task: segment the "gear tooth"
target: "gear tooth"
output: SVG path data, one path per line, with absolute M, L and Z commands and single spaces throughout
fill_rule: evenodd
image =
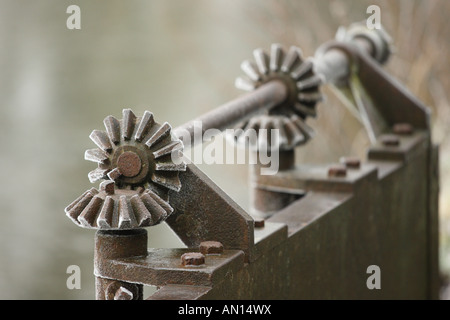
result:
M 143 186 L 139 186 L 135 188 L 135 191 L 139 194 L 143 193 L 145 190 L 145 188 Z
M 243 78 L 239 77 L 235 80 L 235 87 L 242 90 L 247 91 L 253 91 L 255 88 L 254 84 L 251 82 Z
M 114 169 L 107 173 L 108 178 L 113 181 L 116 181 L 118 178 L 122 176 L 122 174 L 119 169 L 120 168 L 114 168 Z
M 166 214 L 166 215 L 170 215 L 174 210 L 167 201 L 164 200 L 154 192 L 148 189 L 147 188 L 146 193 L 151 197 L 165 210 Z
M 278 130 L 279 134 L 279 144 L 280 148 L 286 148 L 288 144 L 288 140 L 286 132 L 282 118 L 278 118 L 274 119 L 275 128 Z
M 304 135 L 306 139 L 309 139 L 313 137 L 314 135 L 314 130 L 305 123 L 300 117 L 296 116 L 292 116 L 293 123 L 297 126 Z
M 78 220 L 78 217 L 90 202 L 93 197 L 94 197 L 96 193 L 91 189 L 87 191 L 84 194 L 76 200 L 65 209 L 66 215 L 73 220 L 76 224 L 80 224 Z M 98 191 L 94 189 L 94 190 L 98 192 Z
M 108 154 L 103 151 L 104 150 L 99 149 L 95 148 L 97 149 L 89 149 L 85 151 L 85 160 L 91 161 L 99 163 L 105 163 L 108 159 Z
M 123 118 L 122 127 L 123 125 L 122 131 L 122 135 L 125 140 L 129 140 L 132 136 L 134 129 L 136 121 L 136 117 L 132 110 L 130 109 L 124 109 L 123 112 Z
M 183 149 L 183 143 L 182 145 L 181 141 L 173 141 L 167 145 L 153 152 L 154 158 L 157 159 L 165 155 L 171 154 L 174 151 Z
M 144 143 L 150 148 L 165 138 L 170 136 L 171 128 L 171 126 L 166 122 Z
M 314 91 L 316 92 L 300 92 L 298 95 L 298 99 L 300 102 L 309 103 L 316 103 L 322 101 L 323 101 L 323 96 L 320 92 Z
M 311 108 L 306 106 L 298 102 L 294 104 L 294 108 L 302 115 L 305 116 L 316 117 L 316 112 L 315 108 Z
M 258 132 L 261 126 L 261 124 L 258 118 L 251 118 L 248 122 L 245 128 L 245 131 L 250 130 L 248 129 L 255 130 L 257 132 Z
M 265 116 L 260 118 L 260 123 L 258 133 L 258 150 L 267 150 L 270 145 L 269 140 L 269 131 L 270 122 L 268 117 Z
M 306 139 L 304 135 L 297 127 L 293 122 L 288 119 L 287 118 L 284 124 L 284 128 L 287 134 L 289 143 L 291 146 L 295 146 L 303 143 L 307 140 Z
M 107 152 L 111 150 L 112 148 L 111 142 L 106 132 L 98 130 L 93 130 L 89 137 L 99 148 Z
M 281 67 L 281 71 L 285 73 L 289 73 L 295 65 L 299 63 L 301 64 L 302 62 L 302 52 L 300 48 L 293 46 L 291 46 L 285 58 Z
M 92 228 L 96 227 L 96 220 L 103 203 L 103 199 L 99 196 L 95 195 L 77 218 L 81 225 L 85 227 L 90 227 Z
M 96 168 L 88 173 L 88 177 L 90 182 L 93 183 L 102 179 L 105 179 L 109 170 L 107 169 Z
M 70 204 L 65 208 L 65 213 L 67 214 L 73 208 L 88 194 L 90 190 L 87 190 L 77 198 Z
M 260 48 L 255 50 L 254 49 L 253 53 L 255 60 L 257 66 L 259 71 L 262 75 L 266 75 L 269 71 L 269 58 L 267 54 L 261 49 Z
M 257 118 L 251 118 L 244 126 L 242 134 L 236 138 L 237 143 L 238 143 L 244 146 L 248 146 L 249 148 L 253 149 L 257 148 L 258 139 L 258 135 L 260 127 L 260 123 Z
M 291 78 L 298 80 L 308 74 L 312 74 L 311 73 L 313 69 L 313 60 L 308 58 L 302 63 L 295 67 L 291 73 Z
M 317 87 L 323 83 L 322 79 L 320 76 L 316 75 L 313 76 L 303 80 L 298 81 L 296 85 L 299 90 L 304 90 L 313 88 Z
M 140 198 L 150 213 L 154 224 L 156 224 L 163 220 L 164 220 L 167 215 L 166 211 L 164 209 L 155 199 L 151 197 L 149 193 L 144 193 Z
M 101 209 L 96 222 L 98 227 L 101 229 L 108 229 L 112 228 L 113 222 L 113 216 L 114 212 L 115 202 L 111 196 L 106 196 L 104 203 Z
M 150 128 L 154 125 L 154 114 L 148 111 L 145 111 L 143 116 L 142 117 L 135 134 L 135 140 L 139 142 L 143 139 L 148 132 Z
M 164 161 L 156 162 L 155 166 L 155 170 L 158 171 L 186 171 L 186 164 L 183 162 L 179 164 L 176 164 L 171 161 L 172 160 L 166 160 L 168 161 Z
M 119 143 L 120 141 L 120 122 L 116 118 L 112 116 L 109 116 L 104 119 L 104 124 L 108 135 L 111 141 L 115 144 Z
M 135 195 L 130 198 L 130 201 L 136 220 L 138 226 L 141 227 L 153 225 L 153 222 L 152 217 L 150 213 L 138 194 Z
M 272 142 L 272 136 L 274 133 L 275 128 L 276 130 L 274 119 L 274 117 L 270 117 L 270 118 L 266 126 L 267 132 L 267 141 L 268 145 L 272 148 L 273 147 Z M 278 142 L 280 141 L 276 141 L 276 142 L 279 147 Z
M 248 60 L 246 60 L 241 63 L 241 68 L 244 73 L 253 81 L 256 82 L 260 80 L 261 78 L 261 76 L 257 70 L 257 68 L 255 65 L 255 64 Z
M 235 126 L 232 134 L 230 135 L 235 138 L 232 139 L 237 139 L 244 134 L 246 126 L 247 126 L 248 122 L 249 121 L 244 121 L 246 122 L 242 122 Z M 227 132 L 226 134 L 228 134 Z
M 276 72 L 274 71 L 279 71 L 281 66 L 281 60 L 282 62 L 284 56 L 284 52 L 281 45 L 276 43 L 271 45 L 270 62 L 270 70 Z
M 163 172 L 165 173 L 158 172 L 154 172 L 151 179 L 152 181 L 165 187 L 171 190 L 173 190 L 177 192 L 181 189 L 181 183 L 178 176 L 178 172 Z
M 119 199 L 119 204 L 118 211 L 119 215 L 118 228 L 121 229 L 130 229 L 136 227 L 136 222 L 132 212 L 131 206 L 129 202 L 129 201 L 125 195 L 121 195 Z

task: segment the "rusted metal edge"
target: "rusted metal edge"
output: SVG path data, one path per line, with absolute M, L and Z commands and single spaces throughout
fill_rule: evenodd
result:
M 289 188 L 303 190 L 304 195 L 311 190 L 327 192 L 351 192 L 358 189 L 360 183 L 363 183 L 365 179 L 373 179 L 377 177 L 377 169 L 374 165 L 362 163 L 359 170 L 348 170 L 346 176 L 338 177 L 329 177 L 328 172 L 329 166 L 325 165 L 306 165 L 302 164 L 297 166 L 295 170 L 289 170 L 277 173 L 277 175 L 257 177 L 255 183 L 262 188 L 273 189 L 284 186 Z
M 211 287 L 190 285 L 165 285 L 157 290 L 153 295 L 149 296 L 146 300 L 196 300 L 200 299 L 208 293 L 212 289 Z
M 428 235 L 428 263 L 429 285 L 429 299 L 437 300 L 440 298 L 439 294 L 441 286 L 441 283 L 439 267 L 439 208 L 438 210 L 439 196 L 439 146 L 432 144 L 430 147 L 428 163 L 428 204 L 427 229 Z
M 105 259 L 97 261 L 96 267 L 93 274 L 97 277 L 119 280 L 126 282 L 157 286 L 162 286 L 170 284 L 206 286 L 211 286 L 220 281 L 229 272 L 235 272 L 243 267 L 244 263 L 244 253 L 239 250 L 225 250 L 221 255 L 206 255 L 204 264 L 199 266 L 183 266 L 181 263 L 181 257 L 184 253 L 193 252 L 193 250 L 188 248 L 180 249 L 149 249 L 148 255 L 128 258 L 116 259 Z
M 389 74 L 377 63 L 368 55 L 362 53 L 358 55 L 358 74 L 366 90 L 375 103 L 375 105 L 389 125 L 393 125 L 396 123 L 405 122 L 410 124 L 417 128 L 424 129 L 429 131 L 431 127 L 430 122 L 431 113 L 429 109 L 403 85 L 399 81 Z
M 429 133 L 423 130 L 415 132 L 410 135 L 395 135 L 389 134 L 382 136 L 380 136 L 375 145 L 368 149 L 368 160 L 389 160 L 407 162 L 428 149 L 430 137 Z M 393 145 L 386 142 L 393 142 L 397 141 L 397 145 Z
M 346 168 L 343 176 L 330 177 L 328 173 L 330 166 L 322 165 L 299 165 L 294 169 L 281 171 L 274 175 L 270 176 L 254 176 L 252 183 L 259 188 L 269 190 L 275 192 L 285 189 L 301 190 L 303 194 L 311 190 L 322 191 L 345 192 L 351 192 L 359 188 L 359 184 L 364 182 L 367 178 L 372 179 L 377 176 L 381 178 L 387 174 L 396 170 L 403 164 L 413 160 L 413 159 L 427 150 L 429 143 L 429 134 L 424 130 L 418 131 L 406 136 L 398 136 L 399 142 L 399 146 L 386 146 L 380 141 L 368 150 L 368 160 L 361 163 L 358 169 Z M 380 165 L 381 162 L 391 162 L 391 166 Z M 376 173 L 380 168 L 381 172 Z
M 318 219 L 329 212 L 349 201 L 354 196 L 350 193 L 338 193 L 330 192 L 312 191 L 307 194 L 301 199 L 291 204 L 267 220 L 267 222 L 285 224 L 288 229 L 288 237 L 290 237 Z

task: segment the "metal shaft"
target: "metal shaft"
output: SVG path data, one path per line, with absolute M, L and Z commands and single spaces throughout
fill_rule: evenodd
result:
M 350 73 L 350 65 L 351 63 L 349 55 L 344 52 L 338 48 L 331 48 L 322 55 L 316 56 L 314 65 L 314 69 L 316 73 L 322 75 L 322 76 L 326 83 L 336 83 L 340 80 L 345 79 Z M 373 56 L 373 48 L 372 43 L 367 39 L 361 38 L 351 40 L 351 44 L 356 46 L 359 50 Z
M 196 123 L 201 123 L 202 136 L 205 131 L 209 129 L 217 129 L 221 131 L 232 127 L 239 122 L 244 121 L 255 115 L 277 106 L 284 102 L 288 95 L 288 88 L 282 81 L 274 80 L 262 85 L 251 92 L 241 96 L 218 107 L 203 115 L 176 128 L 174 131 L 175 136 L 181 139 L 187 134 L 190 135 L 191 147 L 195 144 L 203 141 L 194 140 L 195 127 Z

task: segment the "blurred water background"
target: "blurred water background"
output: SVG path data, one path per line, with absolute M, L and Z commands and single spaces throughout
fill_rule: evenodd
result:
M 309 57 L 320 44 L 334 37 L 336 27 L 367 19 L 366 8 L 373 4 L 380 6 L 382 23 L 394 39 L 396 51 L 386 68 L 432 109 L 433 135 L 434 141 L 441 144 L 441 189 L 440 204 L 441 226 L 441 267 L 444 275 L 450 272 L 450 182 L 450 141 L 449 76 L 450 26 L 447 21 L 450 13 L 450 2 L 445 0 L 358 1 L 354 0 L 315 1 L 297 0 L 194 0 L 188 1 L 162 0 L 94 1 L 70 0 L 0 0 L 0 177 L 3 184 L 0 190 L 0 299 L 94 299 L 93 259 L 94 231 L 76 227 L 64 214 L 64 207 L 91 186 L 86 175 L 96 164 L 83 160 L 84 150 L 95 147 L 88 137 L 92 129 L 103 129 L 103 118 L 111 114 L 121 119 L 123 108 L 131 108 L 138 116 L 151 109 L 159 123 L 166 121 L 175 127 L 241 94 L 234 86 L 234 79 L 241 74 L 239 66 L 242 60 L 252 57 L 252 50 L 259 47 L 268 50 L 272 42 L 300 46 Z M 325 87 L 326 101 L 318 106 L 318 118 L 308 121 L 318 134 L 308 145 L 297 150 L 299 162 L 335 162 L 343 155 L 365 156 L 364 151 L 369 144 L 365 131 Z M 243 165 L 199 165 L 202 169 L 243 208 L 247 210 L 247 167 Z M 166 225 L 149 228 L 149 247 L 178 247 L 182 245 Z M 66 25 L 66 7 L 76 3 L 81 9 L 81 30 L 67 30 Z M 66 267 L 73 264 L 81 266 L 81 290 L 68 290 L 66 286 Z

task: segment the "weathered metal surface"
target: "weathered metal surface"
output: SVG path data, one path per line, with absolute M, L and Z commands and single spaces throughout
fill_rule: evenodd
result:
M 170 194 L 170 198 L 171 204 L 175 209 L 174 213 L 166 220 L 168 224 L 188 247 L 198 247 L 201 242 L 210 240 L 221 242 L 225 249 L 236 249 L 243 250 L 248 258 L 253 247 L 253 218 L 249 215 L 240 207 L 211 180 L 193 164 L 189 164 L 186 171 L 180 174 L 180 179 L 183 187 L 179 192 Z
M 94 269 L 97 299 L 143 299 L 143 285 L 159 286 L 159 290 L 148 299 L 366 299 L 382 298 L 417 299 L 436 298 L 439 285 L 438 272 L 438 150 L 431 145 L 428 109 L 379 67 L 389 56 L 389 39 L 382 33 L 350 29 L 339 42 L 331 41 L 318 50 L 314 71 L 312 61 L 304 61 L 295 46 L 285 55 L 280 46 L 273 46 L 270 56 L 258 49 L 254 53 L 256 64 L 245 62 L 242 67 L 251 81 L 239 83 L 255 91 L 236 99 L 178 128 L 172 138 L 170 124 L 156 125 L 150 111 L 138 118 L 128 109 L 123 110 L 123 121 L 110 116 L 105 119 L 106 132 L 94 130 L 90 137 L 99 148 L 86 151 L 86 158 L 99 164 L 89 175 L 90 181 L 111 180 L 87 191 L 66 208 L 66 214 L 77 223 L 86 227 L 129 230 L 101 230 L 96 233 Z M 266 220 L 254 220 L 194 165 L 175 164 L 167 158 L 182 147 L 177 138 L 185 136 L 195 143 L 196 121 L 202 122 L 202 134 L 209 128 L 224 130 L 241 122 L 242 128 L 283 129 L 285 146 L 280 156 L 280 171 L 274 175 L 263 175 L 256 173 L 263 167 L 260 163 L 251 167 L 252 209 L 264 215 Z M 377 142 L 368 150 L 366 161 L 344 157 L 339 164 L 317 165 L 295 165 L 293 146 L 313 136 L 302 120 L 307 116 L 315 116 L 314 105 L 319 99 L 318 87 L 323 80 L 336 85 L 352 99 Z M 152 225 L 154 221 L 163 221 L 171 212 L 166 222 L 189 248 L 181 249 L 147 249 L 147 232 L 139 227 Z M 377 265 L 381 271 L 381 290 L 370 290 L 367 286 L 367 267 Z M 292 122 L 285 123 L 276 117 L 289 115 Z M 286 107 L 296 107 L 294 116 Z M 152 190 L 142 190 L 149 183 Z
M 192 248 L 184 249 L 150 249 L 146 255 L 126 258 L 107 259 L 103 261 L 101 270 L 97 268 L 102 277 L 112 279 L 117 279 L 121 281 L 157 286 L 163 286 L 169 284 L 206 286 L 212 286 L 217 283 L 220 283 L 227 274 L 234 274 L 243 267 L 245 257 L 243 252 L 239 250 L 225 250 L 221 255 L 204 255 L 204 264 L 196 265 L 183 265 L 181 258 L 183 254 L 194 252 Z
M 382 143 L 375 148 L 376 152 L 369 152 L 374 158 L 360 163 L 360 168 L 349 169 L 349 174 L 344 177 L 327 177 L 327 166 L 299 166 L 296 171 L 314 173 L 294 176 L 290 179 L 297 181 L 295 185 L 304 187 L 306 195 L 268 219 L 263 228 L 255 229 L 255 252 L 253 260 L 226 274 L 218 282 L 198 283 L 190 289 L 184 288 L 178 297 L 175 288 L 165 287 L 152 298 L 167 297 L 174 299 L 185 297 L 187 292 L 197 299 L 343 299 L 375 299 L 379 298 L 416 299 L 432 298 L 436 296 L 435 269 L 432 273 L 430 268 L 436 268 L 436 255 L 431 253 L 430 246 L 435 246 L 436 235 L 429 234 L 437 229 L 429 223 L 436 223 L 437 213 L 429 208 L 428 192 L 428 141 L 426 133 L 418 132 L 413 143 L 401 143 L 396 151 L 392 146 L 384 146 L 385 150 L 381 150 Z M 368 276 L 367 269 L 370 265 L 378 265 L 381 271 L 381 290 L 369 290 L 366 285 Z M 390 156 L 390 152 L 397 156 Z
M 115 291 L 110 288 L 112 283 L 116 283 L 117 277 L 109 277 L 105 276 L 109 271 L 108 261 L 112 259 L 116 259 L 128 257 L 147 256 L 147 232 L 143 229 L 136 229 L 132 230 L 97 230 L 95 238 L 94 273 L 96 280 L 96 300 L 114 299 L 118 289 L 122 287 L 133 293 L 132 299 L 142 299 L 143 287 L 141 283 L 131 284 L 118 281 L 118 285 L 114 285 Z
M 375 166 L 363 163 L 361 168 L 372 167 L 370 171 L 359 179 L 347 182 L 357 187 L 336 191 L 336 184 L 334 180 L 319 179 L 316 183 L 305 184 L 308 192 L 306 196 L 286 208 L 267 221 L 285 223 L 289 230 L 288 237 L 273 250 L 266 250 L 264 255 L 245 268 L 222 283 L 218 288 L 214 287 L 203 298 L 268 298 L 278 299 L 353 298 L 358 299 L 387 298 L 422 299 L 429 298 L 428 247 L 427 231 L 428 209 L 426 176 L 427 178 L 427 152 L 424 150 L 408 161 L 392 170 L 387 171 L 381 176 Z M 366 270 L 369 265 L 378 265 L 381 270 L 381 290 L 369 290 L 365 284 L 368 277 Z
M 154 294 L 147 298 L 147 300 L 195 300 L 199 299 L 205 295 L 212 287 L 197 286 L 191 285 L 193 286 L 179 285 L 167 285 L 162 287 Z

